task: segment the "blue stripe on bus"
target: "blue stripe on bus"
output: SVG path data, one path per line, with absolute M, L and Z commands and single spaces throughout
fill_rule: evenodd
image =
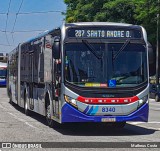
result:
M 6 86 L 6 80 L 4 81 L 0 81 L 0 86 Z
M 101 122 L 102 118 L 106 118 L 106 116 L 97 116 L 90 115 L 90 116 L 83 113 L 79 111 L 75 108 L 69 104 L 67 102 L 62 108 L 62 123 L 69 122 Z M 149 107 L 147 103 L 145 104 L 137 110 L 130 114 L 131 115 L 121 116 L 107 116 L 109 118 L 116 118 L 116 122 L 133 121 L 141 121 L 146 122 L 148 121 L 148 117 Z
M 87 106 L 85 110 L 83 112 L 85 115 L 89 109 L 89 106 Z

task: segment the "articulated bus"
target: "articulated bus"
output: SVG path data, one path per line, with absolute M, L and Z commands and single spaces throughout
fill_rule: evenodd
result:
M 7 70 L 7 63 L 1 62 L 0 63 L 0 86 L 6 86 Z
M 8 69 L 9 73 L 8 90 L 11 104 L 13 102 L 23 108 L 26 115 L 32 112 L 38 113 L 46 117 L 49 126 L 53 126 L 58 123 L 81 122 L 100 122 L 113 123 L 119 127 L 124 127 L 127 121 L 139 121 L 148 122 L 148 112 L 149 108 L 148 101 L 149 86 L 148 55 L 147 35 L 145 30 L 142 26 L 119 23 L 97 22 L 83 22 L 81 23 L 66 23 L 62 25 L 62 27 L 47 32 L 35 38 L 20 44 L 9 54 Z

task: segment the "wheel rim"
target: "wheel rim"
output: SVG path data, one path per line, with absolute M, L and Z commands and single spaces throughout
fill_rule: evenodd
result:
M 24 104 L 25 102 L 24 106 L 25 112 L 26 112 L 28 108 L 27 101 L 26 93 L 25 92 L 24 99 Z
M 48 105 L 47 108 L 47 115 L 46 115 L 48 120 L 50 120 L 51 116 L 50 109 L 50 105 Z
M 10 95 L 10 103 L 12 103 L 12 92 Z
M 25 109 L 27 112 L 28 107 L 26 99 L 25 102 Z

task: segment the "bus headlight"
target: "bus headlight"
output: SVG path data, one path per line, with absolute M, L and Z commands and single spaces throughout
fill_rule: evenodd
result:
M 148 98 L 148 94 L 147 96 L 144 96 L 144 97 L 140 99 L 138 103 L 139 103 L 138 106 L 138 107 L 142 106 L 146 101 L 147 103 Z
M 66 102 L 67 102 L 77 108 L 78 108 L 77 106 L 77 102 L 76 99 L 74 99 L 70 97 L 65 95 L 64 97 Z

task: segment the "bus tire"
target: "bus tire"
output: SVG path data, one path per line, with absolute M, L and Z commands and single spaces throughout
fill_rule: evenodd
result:
M 47 98 L 46 103 L 46 120 L 49 127 L 53 127 L 54 126 L 53 121 L 51 118 L 50 106 L 50 102 Z
M 31 112 L 29 111 L 27 102 L 28 98 L 26 94 L 26 92 L 24 92 L 24 111 L 25 115 L 29 116 L 30 114 L 31 116 Z
M 160 100 L 159 96 L 157 95 L 159 94 L 156 94 L 155 99 L 156 102 L 159 102 Z
M 46 120 L 49 127 L 53 128 L 57 128 L 61 125 L 55 121 L 54 121 L 51 119 L 50 106 L 49 96 L 47 95 L 45 100 L 46 102 Z
M 11 105 L 15 105 L 13 103 L 12 96 L 12 92 L 10 90 L 9 95 L 9 102 Z

